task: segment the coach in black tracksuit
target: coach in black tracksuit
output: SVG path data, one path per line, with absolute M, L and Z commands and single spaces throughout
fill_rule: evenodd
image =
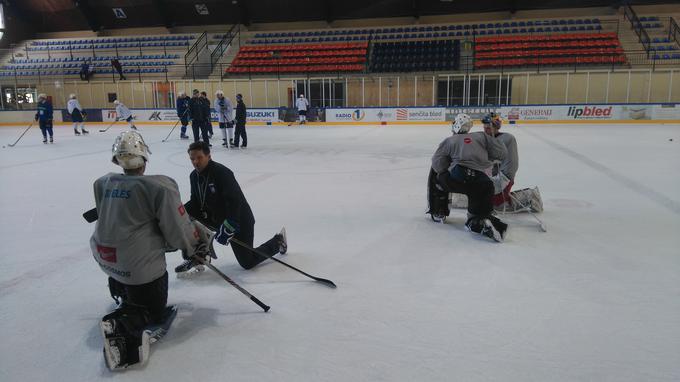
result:
M 194 137 L 194 142 L 199 142 L 199 130 L 203 141 L 209 144 L 209 137 L 206 124 L 206 120 L 210 118 L 209 107 L 208 108 L 208 112 L 206 115 L 206 106 L 200 96 L 199 91 L 195 89 L 192 94 L 192 97 L 189 101 L 189 107 L 192 120 L 192 129 Z
M 195 170 L 190 173 L 191 199 L 184 205 L 190 216 L 198 220 L 219 233 L 224 231 L 224 225 L 233 229 L 233 237 L 238 240 L 247 244 L 252 247 L 254 238 L 254 228 L 255 220 L 250 207 L 232 171 L 222 164 L 212 161 L 210 154 L 210 149 L 204 142 L 195 142 L 190 145 L 188 152 Z M 250 269 L 267 259 L 233 242 L 231 246 L 237 260 L 243 268 Z M 283 230 L 256 249 L 260 252 L 272 256 L 278 253 L 286 253 L 287 247 Z
M 239 139 L 242 138 L 242 142 L 241 147 L 247 147 L 246 121 L 247 117 L 247 110 L 241 94 L 236 95 L 237 104 L 235 116 L 235 131 L 234 146 L 239 148 Z

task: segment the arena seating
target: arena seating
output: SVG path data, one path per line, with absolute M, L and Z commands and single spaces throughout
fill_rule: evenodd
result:
M 602 64 L 622 64 L 627 62 L 616 33 L 571 33 L 569 34 L 518 36 L 482 37 L 476 39 L 475 50 L 475 68 L 479 69 L 503 67 L 538 65 L 566 65 L 585 64 L 589 65 Z
M 231 66 L 225 71 L 230 74 L 242 74 L 246 73 L 253 74 L 285 72 L 289 73 L 302 72 L 351 72 L 364 70 L 368 46 L 368 42 L 355 42 L 351 43 L 329 44 L 266 45 L 241 47 Z
M 20 48 L 19 54 L 13 55 L 0 69 L 0 77 L 17 76 L 78 76 L 82 63 L 89 61 L 92 65 L 96 75 L 110 75 L 114 72 L 110 62 L 114 57 L 118 57 L 125 74 L 142 74 L 167 73 L 169 68 L 181 62 L 189 45 L 193 43 L 196 38 L 195 34 L 128 37 L 112 37 L 73 39 L 39 40 L 32 41 Z M 221 35 L 214 35 L 215 39 Z
M 194 35 L 169 35 L 165 36 L 124 37 L 114 38 L 71 39 L 32 41 L 26 49 L 28 51 L 63 51 L 87 49 L 116 49 L 146 47 L 185 47 L 190 45 L 192 40 L 196 38 Z
M 373 46 L 370 66 L 370 70 L 374 72 L 400 72 L 423 71 L 450 70 L 458 70 L 460 61 L 460 44 L 459 40 L 434 40 L 430 41 L 411 41 L 376 43 Z
M 248 41 L 249 44 L 276 44 L 340 42 L 379 40 L 428 39 L 491 35 L 562 32 L 593 32 L 603 30 L 599 18 L 586 18 L 582 19 L 566 19 L 515 21 L 462 24 L 394 27 L 372 28 L 338 30 L 323 30 L 288 32 L 255 33 L 255 38 Z

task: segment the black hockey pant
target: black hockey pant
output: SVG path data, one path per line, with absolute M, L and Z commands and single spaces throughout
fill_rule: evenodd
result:
M 53 137 L 53 128 L 52 121 L 42 120 L 39 121 L 39 126 L 43 137 L 46 138 L 49 133 L 49 137 Z
M 168 290 L 168 274 L 166 271 L 164 275 L 148 283 L 139 285 L 132 285 L 124 284 L 110 277 L 109 278 L 109 289 L 112 297 L 122 299 L 123 306 L 145 310 L 149 315 L 152 323 L 158 323 L 163 321 L 167 302 Z
M 465 194 L 468 198 L 468 211 L 471 215 L 480 216 L 487 216 L 491 214 L 493 208 L 492 199 L 494 192 L 494 187 L 492 181 L 484 173 L 470 169 L 475 172 L 474 176 L 453 178 L 448 171 L 437 175 L 437 181 L 450 192 Z

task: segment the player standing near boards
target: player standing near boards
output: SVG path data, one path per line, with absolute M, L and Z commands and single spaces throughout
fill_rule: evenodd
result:
M 199 141 L 199 133 L 205 143 L 209 144 L 209 137 L 206 125 L 206 119 L 210 118 L 209 112 L 206 114 L 205 104 L 200 96 L 200 92 L 195 88 L 192 93 L 192 97 L 189 101 L 189 110 L 192 120 L 192 129 L 195 143 Z
M 306 124 L 306 119 L 307 111 L 309 107 L 309 101 L 305 98 L 304 94 L 300 94 L 298 99 L 296 101 L 296 108 L 298 109 L 299 121 L 300 124 Z
M 85 129 L 84 124 L 84 117 L 86 114 L 83 110 L 75 94 L 70 94 L 69 99 L 67 106 L 68 113 L 70 114 L 74 127 L 74 135 L 82 135 L 78 130 L 78 124 L 79 124 L 83 134 L 87 134 L 90 132 Z
M 176 101 L 177 116 L 180 120 L 181 124 L 181 128 L 180 139 L 186 139 L 190 138 L 186 135 L 187 126 L 189 122 L 190 117 L 189 104 L 190 98 L 184 92 L 180 92 Z
M 217 113 L 219 125 L 223 138 L 223 142 L 222 146 L 234 148 L 233 131 L 233 120 L 232 116 L 233 112 L 233 107 L 231 101 L 225 97 L 222 90 L 218 90 L 215 94 L 216 98 L 214 103 L 214 107 Z
M 237 104 L 235 118 L 235 122 L 236 126 L 235 131 L 234 147 L 237 148 L 239 147 L 239 139 L 242 138 L 242 143 L 241 147 L 246 149 L 247 145 L 246 123 L 247 117 L 247 110 L 241 94 L 236 95 Z
M 206 92 L 202 90 L 201 95 L 201 100 L 202 100 L 205 113 L 207 115 L 207 119 L 205 121 L 205 126 L 207 130 L 208 134 L 209 137 L 212 138 L 214 134 L 213 135 L 213 130 L 211 118 L 211 104 Z
M 49 142 L 53 144 L 53 108 L 51 103 L 45 94 L 39 94 L 38 99 L 37 112 L 35 116 L 35 120 L 39 122 L 39 126 L 43 137 L 43 143 L 47 144 L 47 136 L 49 132 Z

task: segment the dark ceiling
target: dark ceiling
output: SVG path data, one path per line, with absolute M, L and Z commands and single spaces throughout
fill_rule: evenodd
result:
M 0 0 L 4 3 L 9 25 L 13 18 L 28 25 L 29 33 L 82 30 L 95 30 L 138 27 L 163 26 L 167 27 L 216 24 L 245 24 L 274 22 L 323 20 L 330 21 L 344 19 L 397 17 L 496 11 L 607 6 L 618 7 L 623 1 L 585 0 L 391 0 L 366 1 L 362 0 L 227 0 L 223 1 L 207 0 Z M 663 1 L 637 0 L 633 4 L 673 3 L 669 0 Z M 121 8 L 126 18 L 117 18 L 113 8 Z M 207 10 L 207 14 L 199 14 L 199 7 Z

